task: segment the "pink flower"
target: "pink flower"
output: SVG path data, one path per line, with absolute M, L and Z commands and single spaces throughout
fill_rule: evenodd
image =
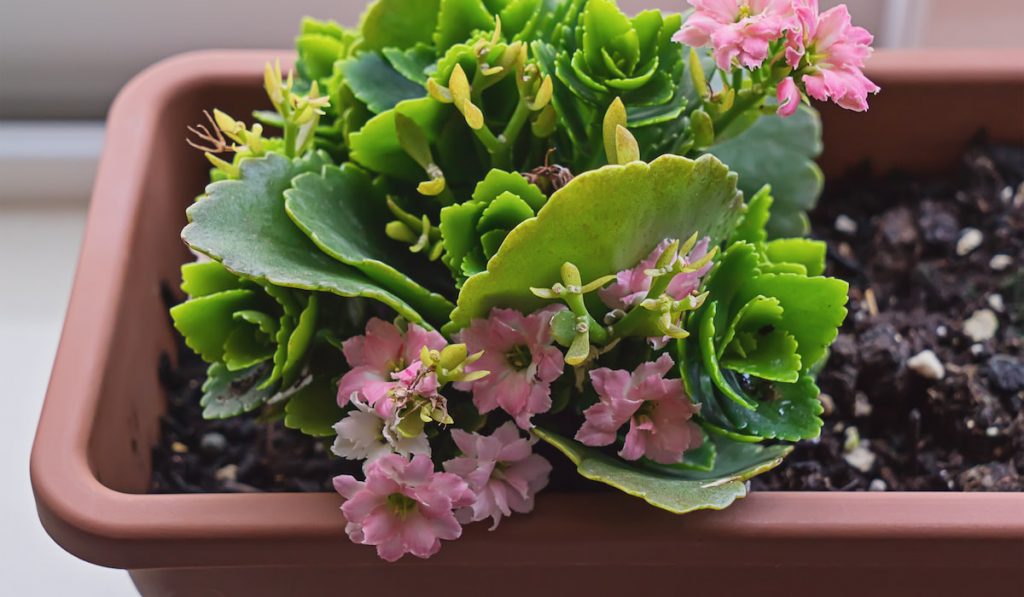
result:
M 563 353 L 554 345 L 550 329 L 551 318 L 561 307 L 543 309 L 525 317 L 516 310 L 496 308 L 492 310 L 489 319 L 476 319 L 461 334 L 460 341 L 466 343 L 470 354 L 485 351 L 481 358 L 466 368 L 467 372 L 482 370 L 491 372 L 486 377 L 471 383 L 456 383 L 456 388 L 465 391 L 472 390 L 474 403 L 480 413 L 486 413 L 499 407 L 512 416 L 522 429 L 532 428 L 531 416 L 546 412 L 551 408 L 550 384 L 560 376 L 564 368 Z
M 795 113 L 799 106 L 801 97 L 799 90 L 792 77 L 787 77 L 777 85 L 777 97 L 778 103 L 777 114 L 783 117 L 788 117 Z
M 701 446 L 702 434 L 690 418 L 699 410 L 687 397 L 681 380 L 663 378 L 675 366 L 671 356 L 664 354 L 657 361 L 643 363 L 631 374 L 627 371 L 602 368 L 590 372 L 590 378 L 599 397 L 599 402 L 584 411 L 585 421 L 575 436 L 576 440 L 590 446 L 605 446 L 616 442 L 618 429 L 628 422 L 629 426 L 624 445 L 619 454 L 623 459 L 636 460 L 643 456 L 662 464 L 680 463 L 683 452 Z
M 508 421 L 489 436 L 452 430 L 452 437 L 463 455 L 444 463 L 444 469 L 463 478 L 476 495 L 476 499 L 470 507 L 457 511 L 456 516 L 464 523 L 479 521 L 490 517 L 493 522 L 491 530 L 497 527 L 502 517 L 510 516 L 511 512 L 528 513 L 533 509 L 535 494 L 546 487 L 552 466 L 542 456 L 532 453 L 531 441 L 521 437 L 515 425 Z
M 468 506 L 474 502 L 474 495 L 464 480 L 455 474 L 435 472 L 429 456 L 418 454 L 410 460 L 391 453 L 365 465 L 366 482 L 362 482 L 349 475 L 343 475 L 333 478 L 334 487 L 344 499 L 341 509 L 348 522 L 346 531 L 352 541 L 359 544 L 376 546 L 379 557 L 390 562 L 396 561 L 407 553 L 426 559 L 440 550 L 440 540 L 455 540 L 461 535 L 461 527 L 452 510 Z
M 770 43 L 782 37 L 784 31 L 794 25 L 792 4 L 791 0 L 688 0 L 696 10 L 688 17 L 681 30 L 673 36 L 673 40 L 694 47 L 712 46 L 716 65 L 725 72 L 731 70 L 733 60 L 737 59 L 742 66 L 748 69 L 758 68 L 767 57 Z
M 849 11 L 845 5 L 840 5 L 818 15 L 818 0 L 798 0 L 796 14 L 801 27 L 787 32 L 786 61 L 796 70 L 805 59 L 807 64 L 799 70 L 806 71 L 801 80 L 808 95 L 822 101 L 831 100 L 844 108 L 856 111 L 868 110 L 867 95 L 881 89 L 862 73 L 865 60 L 871 55 L 873 36 L 866 29 L 852 25 Z
M 646 298 L 650 288 L 652 279 L 646 272 L 655 267 L 659 258 L 673 241 L 666 238 L 647 257 L 633 268 L 619 272 L 614 283 L 599 291 L 599 296 L 609 308 L 626 310 L 638 304 Z M 695 291 L 699 289 L 701 279 L 713 265 L 709 263 L 696 271 L 677 274 L 669 284 L 666 292 L 676 300 L 681 300 Z M 696 262 L 706 256 L 711 241 L 706 237 L 697 243 L 689 255 L 681 257 L 684 266 Z
M 365 335 L 353 337 L 343 343 L 343 352 L 352 369 L 343 375 L 339 383 L 337 399 L 339 405 L 345 406 L 355 394 L 360 395 L 370 405 L 386 411 L 391 409 L 378 405 L 385 396 L 400 384 L 396 376 L 418 361 L 422 347 L 427 346 L 433 350 L 439 350 L 448 344 L 437 331 L 428 331 L 418 325 L 410 323 L 405 334 L 393 324 L 374 318 L 367 323 Z

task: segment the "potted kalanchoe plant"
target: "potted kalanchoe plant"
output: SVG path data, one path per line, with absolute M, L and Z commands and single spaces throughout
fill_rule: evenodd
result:
M 529 512 L 553 465 L 534 450 L 541 441 L 563 453 L 586 479 L 603 482 L 674 513 L 723 508 L 747 493 L 746 480 L 779 464 L 796 441 L 817 438 L 822 424 L 815 377 L 845 316 L 847 283 L 824 275 L 825 244 L 804 238 L 806 211 L 820 191 L 813 98 L 862 112 L 877 87 L 861 73 L 872 40 L 842 6 L 820 13 L 815 0 L 698 1 L 686 17 L 647 10 L 629 18 L 610 0 L 377 0 L 355 30 L 309 19 L 302 24 L 295 74 L 267 64 L 264 87 L 275 111 L 256 113 L 252 125 L 216 110 L 189 140 L 210 158 L 212 183 L 190 208 L 182 239 L 203 258 L 181 268 L 186 301 L 172 308 L 172 319 L 188 345 L 209 364 L 202 403 L 207 418 L 261 415 L 332 443 L 333 454 L 362 466 L 334 479 L 351 540 L 376 547 L 381 558 L 428 557 L 461 534 L 462 525 Z M 784 144 L 790 153 L 765 153 L 758 144 Z

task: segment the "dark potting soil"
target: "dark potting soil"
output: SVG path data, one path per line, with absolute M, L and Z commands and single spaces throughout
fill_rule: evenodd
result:
M 812 219 L 814 236 L 829 243 L 828 273 L 850 281 L 850 314 L 834 346 L 830 360 L 820 376 L 825 425 L 819 440 L 802 442 L 781 467 L 752 481 L 754 490 L 1024 490 L 1024 268 L 1024 147 L 993 146 L 979 141 L 942 177 L 919 177 L 895 174 L 878 177 L 865 167 L 830 185 Z M 255 417 L 206 422 L 198 405 L 206 367 L 181 343 L 176 367 L 165 358 L 160 373 L 169 398 L 160 441 L 153 449 L 152 492 L 163 493 L 330 490 L 330 477 L 357 469 L 356 464 L 330 457 L 328 444 Z M 548 455 L 557 468 L 552 487 L 580 488 L 560 456 Z

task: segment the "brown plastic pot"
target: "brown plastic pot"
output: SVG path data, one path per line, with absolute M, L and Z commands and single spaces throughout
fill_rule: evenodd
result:
M 1024 587 L 1024 494 L 900 493 L 756 493 L 725 511 L 673 516 L 619 493 L 541 495 L 533 515 L 514 517 L 493 533 L 475 524 L 428 562 L 407 558 L 391 566 L 378 561 L 373 550 L 348 542 L 336 494 L 147 495 L 151 452 L 165 400 L 156 373 L 161 353 L 173 353 L 173 335 L 161 297 L 161 284 L 175 286 L 188 255 L 179 238 L 185 207 L 203 187 L 207 172 L 202 157 L 183 143 L 185 125 L 199 120 L 202 109 L 217 106 L 242 115 L 260 101 L 261 66 L 280 52 L 199 52 L 161 62 L 137 77 L 121 93 L 110 113 L 106 141 L 68 314 L 32 454 L 31 473 L 40 518 L 49 534 L 70 553 L 100 565 L 127 569 L 146 595 L 411 594 L 561 594 L 575 591 L 593 594 L 782 594 L 817 593 L 981 594 Z M 868 158 L 880 168 L 939 169 L 952 164 L 966 140 L 983 126 L 997 139 L 1024 143 L 1024 52 L 879 52 L 871 61 L 870 75 L 884 87 L 866 115 L 824 108 L 827 152 L 821 162 L 828 175 Z

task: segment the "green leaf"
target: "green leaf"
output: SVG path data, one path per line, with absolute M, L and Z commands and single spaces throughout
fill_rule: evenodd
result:
M 182 279 L 181 289 L 190 297 L 197 298 L 229 290 L 237 289 L 242 286 L 241 280 L 235 275 L 228 271 L 219 263 L 215 261 L 186 263 L 181 267 Z
M 466 41 L 474 31 L 491 31 L 495 25 L 494 18 L 486 5 L 480 0 L 441 0 L 440 12 L 437 16 L 437 30 L 433 35 L 434 44 L 437 48 L 446 49 L 452 46 Z
M 785 238 L 773 240 L 765 244 L 765 254 L 768 260 L 777 264 L 797 264 L 802 266 L 807 276 L 819 276 L 823 274 L 825 269 L 825 260 L 827 247 L 824 242 L 801 238 Z
M 498 306 L 530 312 L 544 305 L 545 301 L 534 296 L 528 289 L 549 287 L 558 280 L 561 266 L 568 261 L 578 266 L 584 279 L 593 279 L 632 267 L 646 257 L 657 243 L 666 238 L 686 239 L 694 233 L 710 236 L 712 245 L 719 243 L 729 233 L 742 206 L 741 196 L 735 189 L 735 178 L 721 162 L 709 155 L 696 161 L 667 154 L 649 164 L 636 162 L 623 166 L 609 166 L 582 174 L 553 195 L 536 216 L 513 229 L 488 265 L 488 270 L 470 277 L 462 288 L 450 328 L 457 329 L 467 326 L 471 319 L 486 317 L 492 308 Z
M 295 177 L 291 188 L 285 191 L 285 208 L 292 221 L 325 253 L 345 264 L 356 268 L 376 284 L 394 294 L 432 322 L 445 321 L 453 306 L 447 299 L 426 289 L 403 272 L 417 270 L 410 263 L 408 250 L 386 236 L 385 227 L 390 217 L 384 198 L 374 187 L 368 174 L 349 163 L 340 167 L 326 166 L 320 174 L 308 173 Z
M 384 56 L 395 70 L 407 79 L 425 87 L 428 78 L 427 69 L 437 61 L 436 51 L 431 47 L 424 44 L 418 44 L 403 51 L 397 48 L 389 47 L 382 50 Z
M 818 397 L 820 393 L 812 378 L 803 375 L 796 383 L 772 383 L 766 399 L 758 401 L 756 410 L 748 410 L 729 400 L 720 401 L 720 406 L 736 430 L 742 433 L 768 439 L 777 439 L 791 441 L 817 438 L 823 422 L 820 418 L 823 408 Z M 729 380 L 739 389 L 738 380 Z
M 342 419 L 344 411 L 337 403 L 337 386 L 327 377 L 315 377 L 313 381 L 295 393 L 288 401 L 285 406 L 284 425 L 291 429 L 296 429 L 307 435 L 315 437 L 329 437 L 335 435 L 333 425 Z
M 765 185 L 747 202 L 743 216 L 732 235 L 730 242 L 744 241 L 756 245 L 766 242 L 767 236 L 765 228 L 771 215 L 770 211 L 773 200 L 770 186 Z
M 285 210 L 283 195 L 296 175 L 320 170 L 329 159 L 323 153 L 292 161 L 272 152 L 263 158 L 243 160 L 240 179 L 213 183 L 207 187 L 205 197 L 188 208 L 189 222 L 181 236 L 190 247 L 219 261 L 230 271 L 256 280 L 287 287 L 329 292 L 346 297 L 362 296 L 380 301 L 411 321 L 421 323 L 425 320 L 411 305 L 373 282 L 358 270 L 343 264 L 323 253 L 291 222 Z
M 836 337 L 847 313 L 845 306 L 847 300 L 848 284 L 844 281 L 835 278 L 817 277 L 807 277 L 794 274 L 763 274 L 750 280 L 739 291 L 738 298 L 745 303 L 756 296 L 776 297 L 784 309 L 778 327 L 793 335 L 799 345 L 798 352 L 805 369 L 822 359 Z
M 380 113 L 393 108 L 401 101 L 424 97 L 426 92 L 422 85 L 408 79 L 397 71 L 376 52 L 364 52 L 340 63 L 341 72 L 353 94 L 374 113 Z
M 316 329 L 318 306 L 318 300 L 316 294 L 309 294 L 308 302 L 299 317 L 294 330 L 288 338 L 287 342 L 286 359 L 283 366 L 281 375 L 282 381 L 282 386 L 287 387 L 295 383 L 301 371 L 301 365 L 314 336 Z
M 255 291 L 244 289 L 234 289 L 198 297 L 175 306 L 170 311 L 175 328 L 182 334 L 188 347 L 198 354 L 205 362 L 214 363 L 222 360 L 224 356 L 224 347 L 229 337 L 239 326 L 233 317 L 233 313 L 253 306 L 256 298 Z
M 823 187 L 823 174 L 813 160 L 822 152 L 820 117 L 815 110 L 802 105 L 798 112 L 786 119 L 775 115 L 764 116 L 742 134 L 712 146 L 706 151 L 718 157 L 739 175 L 739 188 L 750 197 L 767 184 L 771 186 L 775 199 L 768 231 L 771 237 L 800 236 L 807 233 L 808 227 L 805 212 L 814 207 Z
M 704 509 L 722 510 L 747 494 L 746 481 L 779 465 L 792 448 L 784 446 L 765 447 L 741 444 L 733 447 L 736 453 L 725 458 L 719 457 L 721 466 L 708 473 L 682 472 L 699 478 L 685 478 L 676 474 L 668 475 L 632 466 L 579 443 L 546 430 L 535 428 L 533 433 L 566 455 L 577 467 L 577 471 L 585 478 L 612 486 L 626 493 L 643 499 L 653 506 L 678 514 Z
M 427 44 L 431 43 L 433 34 L 437 25 L 440 0 L 377 0 L 367 8 L 361 19 L 360 30 L 364 38 L 361 47 L 367 50 L 381 50 L 392 47 L 404 50 L 420 43 Z
M 405 151 L 400 144 L 395 123 L 395 112 L 399 112 L 413 120 L 426 135 L 431 143 L 436 142 L 445 123 L 451 114 L 451 108 L 428 97 L 400 102 L 394 109 L 379 114 L 370 120 L 357 132 L 350 136 L 351 159 L 369 170 L 409 182 L 418 183 L 423 179 L 423 170 Z
M 240 371 L 231 372 L 222 363 L 214 363 L 208 368 L 207 378 L 202 387 L 204 394 L 199 404 L 203 409 L 203 417 L 207 419 L 225 419 L 255 410 L 268 401 L 275 393 L 273 388 L 262 388 L 259 382 L 267 370 L 267 366 L 261 365 Z
M 322 80 L 331 76 L 334 63 L 345 54 L 346 47 L 341 39 L 320 33 L 305 33 L 296 40 L 296 47 L 302 74 L 312 80 Z

